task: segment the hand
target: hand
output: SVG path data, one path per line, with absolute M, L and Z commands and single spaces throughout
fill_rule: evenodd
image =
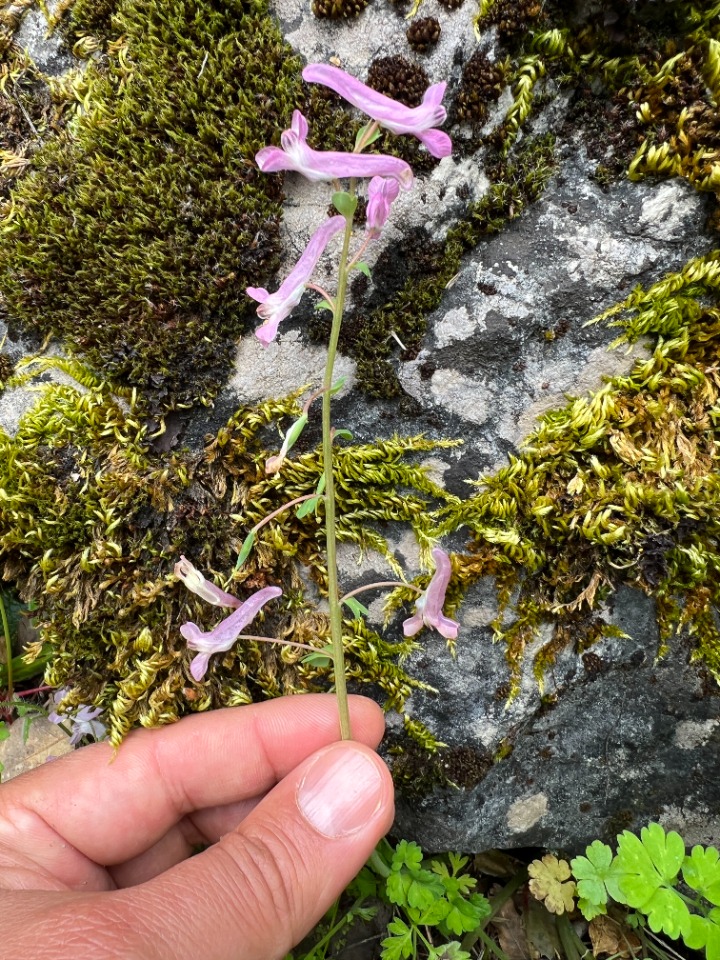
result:
M 187 717 L 174 726 L 132 732 L 115 755 L 107 742 L 89 746 L 0 786 L 0 950 L 3 960 L 78 960 L 87 956 L 97 960 L 266 960 L 283 957 L 319 919 L 362 866 L 391 825 L 393 815 L 392 782 L 386 767 L 373 751 L 384 734 L 382 710 L 364 697 L 350 697 L 354 742 L 339 742 L 336 699 L 327 695 L 304 695 Z M 198 844 L 214 844 L 196 856 L 190 856 Z

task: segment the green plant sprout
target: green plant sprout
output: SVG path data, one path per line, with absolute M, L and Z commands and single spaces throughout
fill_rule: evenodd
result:
M 666 832 L 657 822 L 641 829 L 640 837 L 626 830 L 617 837 L 617 853 L 613 855 L 611 847 L 596 840 L 586 849 L 586 856 L 571 860 L 572 871 L 577 881 L 578 907 L 587 920 L 606 913 L 609 900 L 625 905 L 635 911 L 637 923 L 646 923 L 654 933 L 663 933 L 673 939 L 680 939 L 691 949 L 705 949 L 707 960 L 720 960 L 720 854 L 716 848 L 695 845 L 688 856 L 682 836 L 673 831 Z

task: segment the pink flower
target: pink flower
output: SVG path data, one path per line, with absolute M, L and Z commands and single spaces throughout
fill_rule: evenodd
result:
M 370 238 L 375 239 L 379 237 L 381 230 L 388 218 L 392 204 L 399 194 L 399 186 L 396 181 L 380 177 L 373 177 L 368 187 L 368 199 L 366 215 L 367 231 Z
M 180 633 L 186 639 L 191 650 L 198 650 L 198 655 L 191 661 L 190 670 L 191 674 L 196 681 L 202 680 L 207 670 L 210 656 L 215 653 L 230 650 L 240 634 L 252 621 L 266 602 L 283 594 L 279 587 L 266 587 L 254 593 L 237 609 L 209 632 L 203 632 L 194 622 L 187 622 L 180 627 Z
M 261 304 L 257 309 L 257 314 L 265 321 L 254 333 L 265 347 L 276 338 L 280 322 L 288 317 L 294 308 L 301 300 L 305 287 L 331 237 L 344 229 L 346 224 L 345 217 L 338 215 L 327 220 L 311 237 L 306 248 L 296 265 L 277 291 L 270 295 L 265 288 L 246 288 L 246 294 Z
M 332 89 L 350 103 L 378 122 L 382 126 L 396 134 L 408 134 L 416 136 L 433 156 L 440 158 L 448 156 L 452 153 L 452 143 L 448 135 L 435 129 L 446 120 L 446 110 L 441 104 L 446 87 L 445 81 L 428 87 L 420 106 L 413 108 L 408 107 L 372 89 L 343 71 L 333 66 L 321 64 L 310 64 L 303 71 L 302 76 L 308 82 L 320 83 Z
M 223 591 L 214 584 L 205 579 L 203 575 L 182 555 L 180 559 L 174 566 L 174 573 L 184 584 L 186 588 L 211 604 L 222 607 L 236 608 L 240 606 L 240 601 Z
M 270 146 L 262 148 L 256 155 L 255 159 L 261 171 L 267 173 L 289 170 L 299 172 L 312 181 L 329 181 L 342 178 L 383 176 L 396 179 L 404 189 L 409 190 L 413 184 L 412 170 L 406 162 L 397 158 L 381 155 L 368 155 L 329 151 L 315 151 L 307 145 L 308 124 L 302 113 L 297 109 L 293 114 L 291 129 L 283 132 L 281 136 L 281 148 Z
M 416 614 L 403 622 L 403 631 L 405 636 L 410 637 L 418 633 L 424 625 L 435 629 L 446 639 L 453 640 L 457 638 L 459 626 L 456 622 L 444 616 L 442 609 L 451 574 L 451 563 L 447 554 L 442 549 L 436 548 L 432 550 L 432 556 L 435 562 L 436 569 L 428 588 L 416 601 Z

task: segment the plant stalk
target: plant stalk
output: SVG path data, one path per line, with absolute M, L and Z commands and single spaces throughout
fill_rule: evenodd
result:
M 323 385 L 322 412 L 322 443 L 325 480 L 325 515 L 328 580 L 328 595 L 330 611 L 330 622 L 335 688 L 338 703 L 341 739 L 348 740 L 352 738 L 347 696 L 342 628 L 342 614 L 337 571 L 335 490 L 334 489 L 331 408 L 331 389 L 333 381 L 333 372 L 343 314 L 348 276 L 348 259 L 350 242 L 352 234 L 352 215 L 346 222 L 338 274 L 338 284 Z M 351 181 L 349 193 L 354 197 L 355 183 Z
M 6 609 L 2 595 L 0 593 L 0 616 L 5 639 L 6 661 L 6 681 L 7 697 L 8 701 L 12 701 L 14 696 L 13 677 L 13 669 L 12 660 L 13 658 L 11 637 L 9 623 Z

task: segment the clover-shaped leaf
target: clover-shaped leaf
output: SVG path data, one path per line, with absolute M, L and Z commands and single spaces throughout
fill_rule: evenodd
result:
M 533 861 L 527 869 L 530 876 L 529 889 L 536 899 L 544 901 L 545 906 L 551 913 L 560 914 L 572 911 L 574 907 L 575 883 L 569 879 L 571 875 L 568 863 L 564 860 L 559 860 L 551 854 L 547 854 L 542 859 Z
M 586 850 L 586 856 L 575 857 L 571 862 L 572 872 L 577 882 L 577 894 L 579 898 L 578 906 L 587 920 L 606 912 L 608 894 L 615 899 L 617 893 L 618 871 L 613 862 L 613 854 L 611 848 L 597 839 Z
M 700 894 L 714 905 L 720 905 L 720 853 L 713 847 L 705 848 L 697 844 L 692 850 L 690 856 L 686 856 L 682 866 L 683 878 L 687 885 Z
M 618 851 L 615 861 L 618 877 L 619 888 L 616 899 L 636 909 L 644 910 L 656 891 L 666 884 L 673 885 L 685 858 L 685 849 L 683 839 L 675 832 L 666 833 L 659 824 L 651 824 L 642 829 L 640 838 L 629 831 L 624 831 L 618 838 Z

